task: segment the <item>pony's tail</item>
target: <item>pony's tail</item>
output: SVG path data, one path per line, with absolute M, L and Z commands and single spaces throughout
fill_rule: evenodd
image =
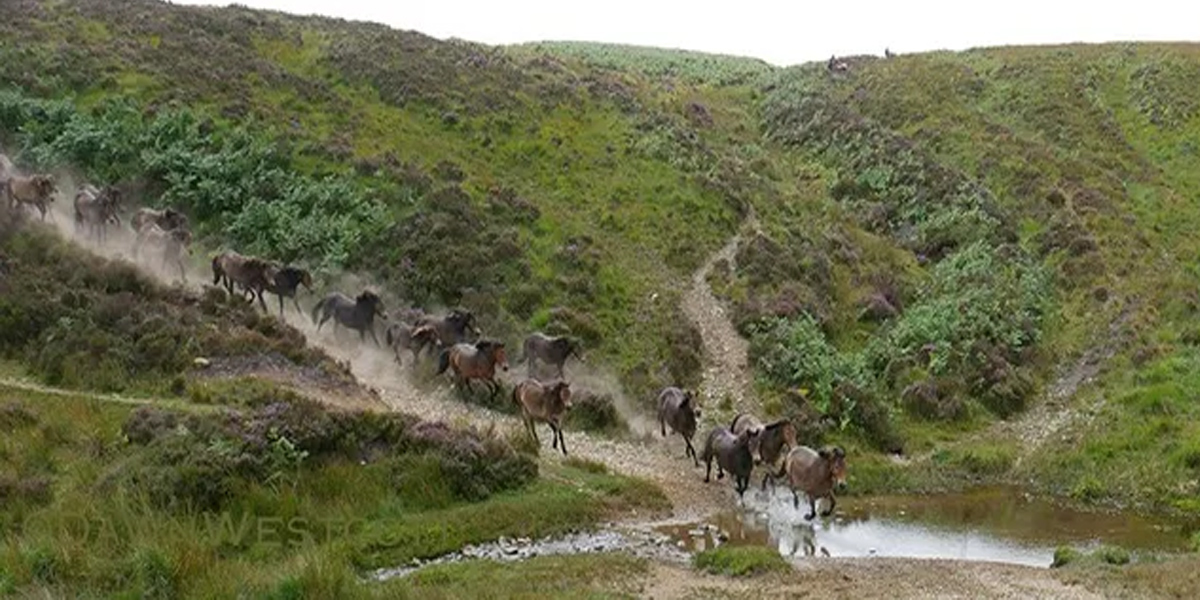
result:
M 394 330 L 390 326 L 385 329 L 385 339 L 387 346 L 392 347 L 393 345 L 393 334 L 392 331 Z
M 436 374 L 441 375 L 449 367 L 450 361 L 450 348 L 446 348 L 440 352 L 438 360 L 438 367 Z
M 213 273 L 214 280 L 213 281 L 213 285 L 218 285 L 220 281 L 223 271 L 219 263 L 220 254 L 212 258 L 211 265 Z
M 737 420 L 744 414 L 742 413 L 738 413 L 731 422 L 729 427 L 729 431 L 732 432 L 734 431 L 734 425 L 735 427 Z

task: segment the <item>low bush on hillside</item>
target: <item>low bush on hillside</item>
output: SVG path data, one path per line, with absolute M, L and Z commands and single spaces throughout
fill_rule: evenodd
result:
M 336 374 L 344 371 L 319 350 L 308 347 L 302 333 L 242 303 L 218 301 L 177 288 L 161 285 L 129 263 L 96 257 L 43 230 L 28 227 L 7 229 L 0 234 L 0 263 L 5 271 L 0 298 L 0 356 L 25 362 L 32 373 L 49 385 L 114 392 L 137 387 L 160 387 L 191 367 L 195 357 L 232 356 L 276 352 L 297 364 L 322 367 Z

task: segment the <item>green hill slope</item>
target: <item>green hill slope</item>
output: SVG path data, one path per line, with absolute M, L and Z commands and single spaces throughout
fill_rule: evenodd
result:
M 1188 373 L 1197 343 L 1196 241 L 1200 107 L 1192 92 L 1200 78 L 1200 46 L 1144 44 L 993 49 L 851 60 L 849 71 L 830 75 L 821 63 L 780 70 L 751 59 L 611 45 L 555 42 L 500 48 L 440 40 L 376 25 L 245 10 L 175 7 L 146 0 L 18 2 L 0 28 L 0 128 L 32 164 L 76 166 L 93 179 L 122 182 L 150 203 L 183 205 L 195 218 L 204 243 L 318 265 L 329 283 L 343 270 L 364 274 L 386 287 L 389 301 L 434 307 L 461 303 L 480 315 L 488 331 L 514 341 L 532 328 L 571 332 L 618 373 L 628 393 L 645 404 L 659 385 L 700 381 L 699 336 L 678 307 L 691 273 L 746 223 L 735 259 L 718 264 L 709 280 L 750 342 L 758 395 L 768 413 L 795 416 L 812 444 L 835 439 L 856 449 L 862 489 L 915 487 L 912 470 L 882 458 L 883 451 L 932 457 L 922 469 L 995 479 L 1019 476 L 1078 498 L 1180 504 L 1196 474 L 1189 391 L 1172 373 Z M 1039 430 L 1019 420 L 1032 406 L 1056 417 Z M 993 424 L 1018 418 L 1011 432 Z

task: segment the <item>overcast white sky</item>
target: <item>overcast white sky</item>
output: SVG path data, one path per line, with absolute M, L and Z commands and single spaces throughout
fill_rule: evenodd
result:
M 415 30 L 439 38 L 453 37 L 492 44 L 550 40 L 574 40 L 625 43 L 754 56 L 781 65 L 825 59 L 832 54 L 881 54 L 886 45 L 895 53 L 1001 45 L 1145 40 L 1200 41 L 1200 3 L 1189 0 L 1076 1 L 1056 0 L 994 0 L 984 3 L 967 0 L 817 0 L 782 2 L 743 0 L 705 3 L 701 0 L 613 0 L 582 2 L 566 0 L 241 0 L 240 4 L 301 14 L 318 14 L 379 22 L 401 29 Z M 228 5 L 229 1 L 173 0 L 179 4 Z

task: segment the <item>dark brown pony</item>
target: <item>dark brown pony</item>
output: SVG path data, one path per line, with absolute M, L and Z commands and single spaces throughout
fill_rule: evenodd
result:
M 340 292 L 330 292 L 312 308 L 311 316 L 319 332 L 322 325 L 331 318 L 338 324 L 359 332 L 361 341 L 365 341 L 365 334 L 368 330 L 377 347 L 379 343 L 374 330 L 374 319 L 377 315 L 382 319 L 387 319 L 382 306 L 381 300 L 375 292 L 364 289 L 355 300 Z
M 443 317 L 436 317 L 429 315 L 418 317 L 414 323 L 416 327 L 427 326 L 432 327 L 435 331 L 437 340 L 442 347 L 447 348 L 455 344 L 468 341 L 467 333 L 472 333 L 477 336 L 482 334 L 479 328 L 475 326 L 473 314 L 469 311 L 461 309 L 454 309 L 447 315 Z
M 699 466 L 699 461 L 692 443 L 692 439 L 696 432 L 698 419 L 700 415 L 700 407 L 696 405 L 694 394 L 676 387 L 666 387 L 659 393 L 657 416 L 662 435 L 666 437 L 666 426 L 670 425 L 672 431 L 677 432 L 682 436 L 686 444 L 685 457 L 689 456 L 693 458 L 695 466 Z
M 119 190 L 112 186 L 106 186 L 102 191 L 90 185 L 84 185 L 77 193 L 74 199 L 74 219 L 76 232 L 86 226 L 90 237 L 103 241 L 105 237 L 108 222 L 120 226 L 121 195 Z
M 269 261 L 256 257 L 242 255 L 232 250 L 221 253 L 213 257 L 211 264 L 214 285 L 223 284 L 231 297 L 234 293 L 234 284 L 240 285 L 243 290 L 250 293 L 252 298 L 257 298 L 264 312 L 268 312 L 263 295 L 264 291 L 276 275 L 276 269 Z
M 313 293 L 311 272 L 292 265 L 285 265 L 281 267 L 277 267 L 274 272 L 274 277 L 269 279 L 265 287 L 266 291 L 278 296 L 280 316 L 283 317 L 284 312 L 283 299 L 287 297 L 292 299 L 297 311 L 303 314 L 303 310 L 298 303 L 297 294 L 298 287 L 302 285 L 309 293 Z
M 766 468 L 762 482 L 762 489 L 765 490 L 769 480 L 774 485 L 774 480 L 784 475 L 780 460 L 792 448 L 797 446 L 795 425 L 786 418 L 764 425 L 751 415 L 743 413 L 736 416 L 729 429 L 736 435 L 748 430 L 751 436 L 750 448 L 757 464 L 763 464 Z
M 579 345 L 574 341 L 566 336 L 552 337 L 540 332 L 535 332 L 525 339 L 523 345 L 523 356 L 517 363 L 527 362 L 527 375 L 532 376 L 537 360 L 556 367 L 558 378 L 564 377 L 563 367 L 566 361 L 572 355 L 582 361 L 583 360 L 578 351 Z
M 450 367 L 469 390 L 473 379 L 483 380 L 489 387 L 493 399 L 500 390 L 499 383 L 495 381 L 495 368 L 498 364 L 505 373 L 509 367 L 505 353 L 505 346 L 503 342 L 485 339 L 474 343 L 458 343 L 443 350 L 439 355 L 437 374 L 441 374 Z
M 536 421 L 545 422 L 551 427 L 554 438 L 551 449 L 559 448 L 561 442 L 561 451 L 564 456 L 568 454 L 562 432 L 562 419 L 571 405 L 571 397 L 570 384 L 562 379 L 542 384 L 531 377 L 520 382 L 513 388 L 512 399 L 521 410 L 523 420 L 535 443 L 540 445 L 536 432 Z
M 33 205 L 39 212 L 42 220 L 44 220 L 49 209 L 48 205 L 53 202 L 54 196 L 58 190 L 53 180 L 49 175 L 41 174 L 36 174 L 28 177 L 14 176 L 4 181 L 0 190 L 14 208 L 23 205 Z
M 735 487 L 741 499 L 748 487 L 753 465 L 753 460 L 749 447 L 752 432 L 748 429 L 736 435 L 727 428 L 719 426 L 713 429 L 707 438 L 703 453 L 706 470 L 705 482 L 709 483 L 714 459 L 717 461 L 718 479 L 722 479 L 726 471 L 735 476 Z

